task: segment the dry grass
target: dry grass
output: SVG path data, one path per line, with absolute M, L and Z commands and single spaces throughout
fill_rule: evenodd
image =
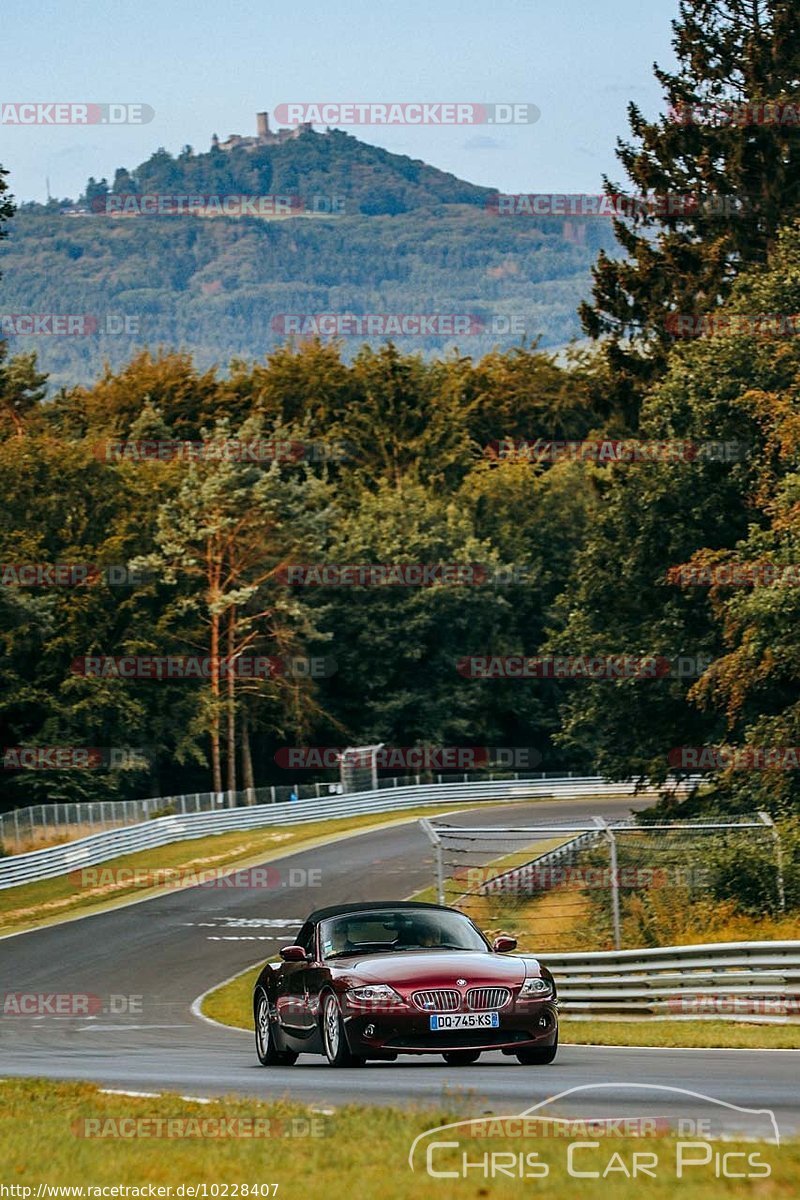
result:
M 64 844 L 101 832 L 126 827 L 131 822 L 110 821 L 90 823 L 76 823 L 53 826 L 34 826 L 33 830 L 24 827 L 24 810 L 20 811 L 20 836 L 18 842 L 16 837 L 7 837 L 3 844 L 5 850 L 8 855 L 14 855 Z M 8 830 L 8 820 L 5 825 Z

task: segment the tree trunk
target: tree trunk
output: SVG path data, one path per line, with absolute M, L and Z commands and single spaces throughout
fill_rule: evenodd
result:
M 212 782 L 213 790 L 217 793 L 222 793 L 222 778 L 220 748 L 220 731 L 219 708 L 220 689 L 219 634 L 219 617 L 213 612 L 211 616 L 210 639 L 210 686 L 212 698 L 212 707 L 210 731 L 212 767 Z
M 248 711 L 243 706 L 241 715 L 240 728 L 243 786 L 246 793 L 246 804 L 255 804 L 255 790 L 249 731 Z
M 234 651 L 235 647 L 236 609 L 234 605 L 228 609 L 227 642 L 227 676 L 226 685 L 227 697 L 226 712 L 227 734 L 227 773 L 228 805 L 232 808 L 235 804 L 236 780 L 236 712 Z

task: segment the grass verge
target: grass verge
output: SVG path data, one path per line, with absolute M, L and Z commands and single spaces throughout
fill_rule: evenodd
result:
M 408 1110 L 350 1105 L 323 1113 L 286 1100 L 265 1102 L 232 1097 L 201 1104 L 168 1093 L 151 1098 L 104 1094 L 91 1084 L 30 1079 L 0 1081 L 0 1129 L 3 1139 L 2 1182 L 17 1185 L 14 1194 L 24 1200 L 37 1196 L 38 1184 L 84 1188 L 84 1196 L 92 1197 L 91 1187 L 145 1187 L 184 1187 L 182 1195 L 206 1196 L 302 1196 L 309 1200 L 338 1195 L 415 1200 L 431 1191 L 441 1200 L 470 1196 L 515 1197 L 529 1191 L 518 1172 L 508 1172 L 509 1154 L 517 1165 L 526 1154 L 537 1154 L 535 1176 L 547 1165 L 547 1179 L 535 1179 L 550 1200 L 572 1200 L 579 1193 L 567 1165 L 568 1138 L 462 1137 L 458 1148 L 438 1151 L 433 1169 L 455 1170 L 464 1151 L 470 1162 L 483 1161 L 485 1153 L 505 1153 L 506 1170 L 487 1177 L 473 1167 L 464 1178 L 433 1178 L 425 1172 L 425 1141 L 417 1151 L 413 1173 L 407 1161 L 413 1140 L 421 1133 L 464 1117 L 463 1106 L 444 1103 L 439 1110 Z M 636 1151 L 642 1152 L 643 1138 L 615 1138 L 582 1143 L 573 1168 L 598 1177 L 580 1179 L 579 1196 L 605 1200 L 611 1180 L 615 1200 L 667 1200 L 679 1189 L 684 1200 L 717 1200 L 721 1196 L 787 1198 L 796 1195 L 800 1174 L 800 1142 L 780 1145 L 727 1142 L 714 1147 L 706 1165 L 685 1168 L 682 1180 L 676 1180 L 677 1143 L 671 1136 L 648 1139 L 643 1147 L 654 1158 L 651 1177 L 626 1178 Z M 740 1176 L 733 1180 L 717 1178 L 713 1150 L 745 1154 L 732 1160 Z M 760 1164 L 751 1178 L 744 1178 L 749 1154 Z
M 425 806 L 393 814 L 367 814 L 293 825 L 275 826 L 246 831 L 236 831 L 180 842 L 108 860 L 97 867 L 37 882 L 0 890 L 0 935 L 36 928 L 90 912 L 97 912 L 158 894 L 165 887 L 148 884 L 148 880 L 157 879 L 162 883 L 167 872 L 175 873 L 172 888 L 200 872 L 229 868 L 253 866 L 349 832 L 392 825 L 422 816 L 430 817 L 464 809 L 464 801 L 431 809 Z M 491 800 L 480 803 L 495 805 Z
M 604 1046 L 647 1047 L 687 1047 L 800 1049 L 800 1025 L 765 1025 L 723 1021 L 665 1021 L 661 1022 L 629 1021 L 571 1021 L 564 1016 L 560 1023 L 560 1035 L 562 1043 Z M 264 960 L 208 994 L 202 1005 L 202 1014 L 223 1024 L 252 1031 L 252 993 L 254 984 Z

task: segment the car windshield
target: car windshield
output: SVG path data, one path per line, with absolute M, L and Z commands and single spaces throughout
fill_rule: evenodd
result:
M 428 949 L 447 949 L 473 951 L 486 951 L 489 945 L 468 919 L 459 913 L 443 911 L 407 910 L 399 911 L 388 910 L 345 914 L 324 921 L 321 926 L 322 957 L 326 959 L 346 956 Z

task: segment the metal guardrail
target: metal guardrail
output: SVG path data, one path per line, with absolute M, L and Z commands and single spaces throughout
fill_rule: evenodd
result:
M 766 1023 L 795 1023 L 800 1021 L 800 941 L 715 943 L 605 952 L 542 953 L 540 957 L 556 978 L 562 1012 L 571 1019 L 641 1019 L 654 1020 L 719 1019 Z
M 608 783 L 596 777 L 513 779 L 400 787 L 273 804 L 256 805 L 206 812 L 180 814 L 157 818 L 136 825 L 95 834 L 61 845 L 0 859 L 0 889 L 38 880 L 56 877 L 118 857 L 176 842 L 237 830 L 246 830 L 281 824 L 295 824 L 333 818 L 385 812 L 460 801 L 533 799 L 544 798 L 566 799 L 594 795 L 606 797 L 634 797 L 635 785 L 631 783 Z
M 345 789 L 340 781 L 331 780 L 270 785 L 233 792 L 197 792 L 132 800 L 108 800 L 77 802 L 54 801 L 49 803 L 25 806 L 0 814 L 0 843 L 18 854 L 26 841 L 30 850 L 37 849 L 36 840 L 63 837 L 67 840 L 149 820 L 168 809 L 179 815 L 238 807 L 289 802 L 294 794 L 297 799 L 322 799 L 331 795 L 348 794 L 354 789 Z M 429 776 L 379 777 L 375 791 L 415 785 L 490 781 L 513 778 L 518 781 L 582 777 L 577 772 L 505 772 L 499 770 Z
M 544 882 L 540 882 L 543 876 L 543 869 L 557 864 L 564 865 L 573 865 L 580 851 L 595 845 L 602 836 L 603 830 L 599 827 L 595 830 L 588 830 L 579 834 L 555 848 L 520 866 L 501 873 L 484 883 L 477 890 L 480 895 L 530 893 L 534 891 L 533 883 L 537 881 L 537 891 L 547 891 L 550 886 L 545 875 Z

